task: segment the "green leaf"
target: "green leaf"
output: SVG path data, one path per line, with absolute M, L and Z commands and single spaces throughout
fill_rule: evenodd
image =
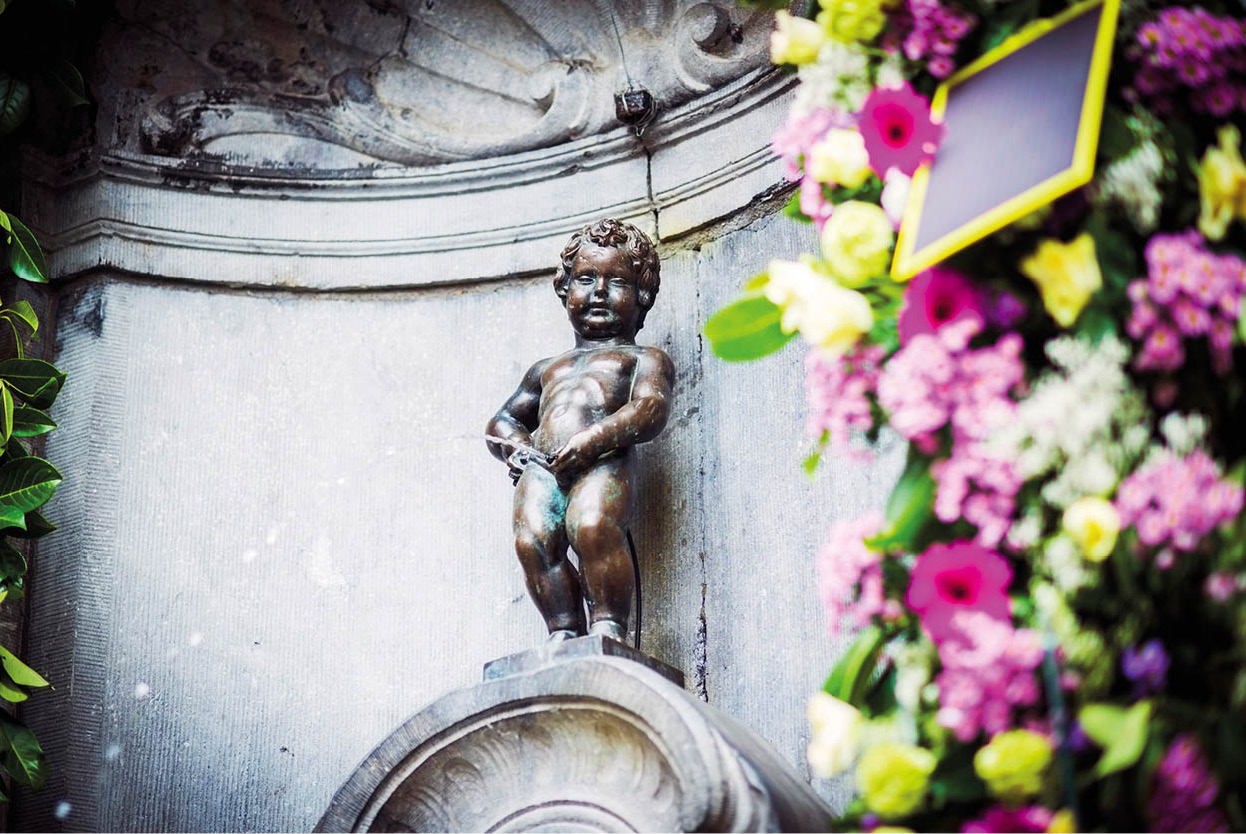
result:
M 0 541 L 0 582 L 6 583 L 19 578 L 25 574 L 28 566 L 24 556 L 18 548 L 6 541 Z
M 1085 229 L 1091 234 L 1106 289 L 1124 292 L 1130 282 L 1138 276 L 1138 267 L 1136 251 L 1130 237 L 1113 229 L 1109 226 L 1107 214 L 1103 212 L 1093 212 Z
M 780 327 L 781 309 L 763 296 L 747 296 L 717 311 L 706 323 L 705 332 L 716 355 L 728 361 L 746 361 L 759 358 L 777 351 L 789 342 L 794 334 L 784 334 Z
M 5 647 L 0 646 L 0 663 L 4 670 L 15 683 L 24 686 L 41 688 L 50 686 L 49 682 L 19 659 Z
M 69 61 L 62 59 L 58 59 L 51 64 L 44 73 L 51 87 L 67 107 L 74 107 L 88 104 L 83 78 L 77 68 Z
M 1237 323 L 1237 332 L 1240 341 L 1246 342 L 1246 297 L 1244 297 L 1241 306 Z
M 787 217 L 803 223 L 813 223 L 812 218 L 807 215 L 801 210 L 800 203 L 800 196 L 799 191 L 793 195 L 782 209 L 783 215 Z
M 25 529 L 25 521 L 26 513 L 18 507 L 0 504 L 0 528 L 5 528 L 7 530 L 12 528 Z
M 1031 20 L 1037 16 L 1039 9 L 1038 0 L 1019 0 L 1009 4 L 998 14 L 991 16 L 991 21 L 986 25 L 980 52 L 986 52 L 1000 44 Z
M 28 699 L 28 694 L 24 691 L 13 681 L 7 673 L 0 669 L 0 698 L 13 703 L 19 703 Z
M 16 319 L 21 321 L 29 327 L 32 335 L 37 333 L 39 324 L 37 316 L 29 302 L 23 300 L 15 303 L 12 307 L 0 310 L 0 316 L 11 320 Z
M 29 85 L 0 70 L 0 137 L 10 134 L 18 128 L 26 119 L 30 111 L 31 97 Z
M 8 255 L 8 263 L 13 272 L 23 279 L 35 283 L 48 283 L 48 269 L 44 255 L 33 234 L 15 215 L 7 214 L 7 220 L 13 234 L 13 239 L 10 245 Z
M 24 691 L 4 680 L 0 676 L 0 698 L 12 703 L 18 703 L 27 700 L 28 696 Z
M 949 803 L 961 804 L 979 802 L 987 798 L 986 786 L 974 770 L 970 759 L 969 763 L 953 768 L 943 769 L 943 761 L 930 782 L 930 790 L 937 809 Z
M 806 458 L 802 463 L 802 469 L 808 477 L 812 478 L 815 474 L 821 458 L 821 451 L 815 451 Z
M 858 708 L 862 706 L 867 686 L 885 642 L 883 631 L 876 626 L 871 625 L 859 632 L 853 643 L 845 654 L 834 666 L 823 688 L 829 694 Z
M 870 174 L 863 184 L 855 188 L 840 187 L 831 189 L 826 198 L 834 205 L 839 205 L 845 202 L 856 200 L 873 203 L 879 202 L 883 185 L 881 180 L 875 174 Z
M 4 454 L 14 459 L 29 456 L 29 451 L 15 438 L 10 438 L 9 442 L 4 447 Z
M 0 381 L 0 442 L 6 443 L 13 433 L 14 417 L 14 402 L 8 386 Z
M 932 518 L 935 489 L 935 483 L 929 471 L 930 459 L 910 448 L 908 463 L 889 499 L 886 515 L 887 524 L 882 533 L 865 541 L 867 546 L 877 549 L 893 549 L 910 550 L 927 523 Z
M 3 747 L 3 754 L 0 763 L 14 780 L 35 790 L 41 789 L 46 783 L 45 763 L 44 754 L 35 735 L 23 724 L 0 710 L 0 743 Z
M 750 278 L 744 285 L 744 292 L 748 295 L 753 295 L 760 294 L 770 281 L 770 277 L 768 273 L 764 272 Z
M 25 514 L 22 527 L 8 527 L 3 530 L 3 534 L 16 538 L 27 539 L 36 539 L 47 535 L 58 529 L 57 525 L 47 519 L 37 511 L 30 511 Z M 4 523 L 0 523 L 1 528 Z
M 1128 126 L 1128 114 L 1115 106 L 1107 105 L 1104 109 L 1098 149 L 1098 156 L 1111 162 L 1124 156 L 1134 148 L 1137 141 L 1133 131 Z
M 24 513 L 36 509 L 50 499 L 62 481 L 62 477 L 58 470 L 50 463 L 37 457 L 26 457 L 9 461 L 0 466 L 0 508 L 11 507 L 20 509 L 22 513 L 21 526 L 24 526 Z
M 57 428 L 57 424 L 44 411 L 24 406 L 16 406 L 13 411 L 13 420 L 12 435 L 19 437 L 32 437 L 41 435 Z
M 1145 700 L 1137 703 L 1128 709 L 1110 704 L 1088 704 L 1078 712 L 1078 720 L 1086 734 L 1100 746 L 1105 749 L 1094 771 L 1096 776 L 1102 777 L 1132 766 L 1144 751 L 1148 736 L 1152 707 L 1151 701 Z
M 0 379 L 5 381 L 31 406 L 37 408 L 47 408 L 54 402 L 66 378 L 65 374 L 49 363 L 35 359 L 9 359 L 0 362 Z

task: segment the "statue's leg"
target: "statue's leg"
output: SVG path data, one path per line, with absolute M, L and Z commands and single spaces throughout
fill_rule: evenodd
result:
M 579 556 L 589 614 L 591 633 L 603 633 L 621 640 L 625 639 L 634 589 L 634 575 L 626 542 L 625 531 L 632 498 L 631 472 L 628 458 L 620 456 L 598 462 L 571 487 L 566 514 L 566 528 L 571 545 Z
M 551 635 L 571 636 L 585 634 L 585 614 L 579 577 L 567 557 L 567 540 L 564 526 L 567 497 L 551 473 L 535 465 L 527 468 L 517 484 L 514 507 L 514 529 L 516 553 L 523 568 L 529 592 Z

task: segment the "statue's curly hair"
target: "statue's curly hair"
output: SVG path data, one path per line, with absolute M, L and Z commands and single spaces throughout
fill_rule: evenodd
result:
M 554 287 L 559 298 L 565 301 L 568 291 L 572 266 L 581 247 L 587 242 L 603 247 L 621 248 L 630 254 L 634 272 L 637 277 L 637 297 L 640 310 L 637 323 L 637 331 L 642 328 L 646 314 L 653 305 L 660 286 L 660 262 L 655 248 L 648 236 L 634 225 L 613 219 L 605 219 L 585 226 L 573 234 L 561 254 L 561 260 L 554 279 Z

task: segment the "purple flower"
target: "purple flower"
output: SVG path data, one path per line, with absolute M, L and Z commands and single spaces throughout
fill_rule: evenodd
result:
M 1168 656 L 1159 640 L 1153 638 L 1137 650 L 1132 647 L 1126 648 L 1122 653 L 1121 660 L 1122 670 L 1126 678 L 1134 683 L 1136 696 L 1141 698 L 1162 691 L 1166 682 L 1166 677 L 1170 662 Z
M 1147 800 L 1147 817 L 1152 831 L 1182 832 L 1221 832 L 1230 830 L 1227 819 L 1216 803 L 1219 790 L 1218 780 L 1211 771 L 1194 734 L 1187 733 L 1178 736 L 1172 743 L 1154 774 L 1151 792 Z

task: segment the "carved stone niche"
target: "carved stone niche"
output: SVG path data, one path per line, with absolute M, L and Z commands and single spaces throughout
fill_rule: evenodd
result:
M 770 13 L 696 0 L 557 0 L 198 0 L 117 0 L 118 17 L 98 59 L 110 87 L 127 92 L 114 121 L 127 126 L 116 137 L 131 150 L 162 157 L 215 159 L 237 166 L 337 169 L 391 165 L 418 167 L 519 153 L 605 132 L 615 127 L 613 94 L 642 82 L 664 113 L 766 65 Z
M 335 796 L 317 831 L 734 831 L 825 831 L 830 810 L 756 734 L 684 691 L 680 672 L 603 637 L 585 637 L 555 646 L 543 647 L 487 665 L 483 684 L 450 693 L 410 718 L 369 755 Z

